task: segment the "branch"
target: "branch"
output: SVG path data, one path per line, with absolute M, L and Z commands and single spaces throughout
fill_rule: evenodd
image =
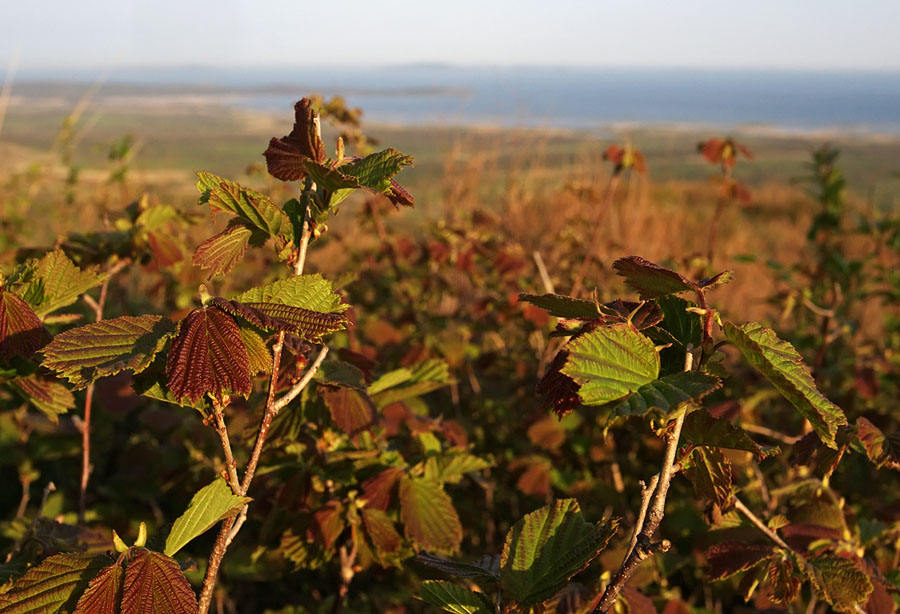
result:
M 228 482 L 234 494 L 240 496 L 241 487 L 236 468 L 236 463 L 234 459 L 231 445 L 224 417 L 224 408 L 217 399 L 214 403 L 214 415 L 216 423 L 216 430 L 219 436 L 225 458 Z
M 667 493 L 673 476 L 674 464 L 686 412 L 682 412 L 676 419 L 673 426 L 666 436 L 667 442 L 665 457 L 660 473 L 651 480 L 651 486 L 642 488 L 642 505 L 628 552 L 622 564 L 605 590 L 594 612 L 604 614 L 612 608 L 625 585 L 641 562 L 659 552 L 665 552 L 672 546 L 668 540 L 652 543 L 652 538 L 663 518 Z M 693 345 L 689 344 L 687 348 L 683 370 L 687 372 L 693 370 Z

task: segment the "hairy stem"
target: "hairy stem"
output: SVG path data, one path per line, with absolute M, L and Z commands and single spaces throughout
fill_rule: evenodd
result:
M 215 429 L 220 438 L 223 451 L 225 457 L 227 476 L 229 485 L 235 495 L 241 495 L 241 488 L 227 428 L 224 418 L 224 408 L 218 401 L 214 401 L 214 416 L 216 423 Z
M 667 441 L 664 461 L 660 473 L 651 480 L 651 485 L 642 489 L 642 503 L 629 550 L 620 567 L 605 590 L 594 612 L 603 614 L 609 611 L 614 605 L 621 591 L 641 562 L 658 552 L 666 552 L 672 545 L 667 539 L 656 543 L 651 541 L 664 516 L 666 497 L 674 471 L 675 459 L 686 412 L 682 412 L 674 422 L 666 437 Z M 688 344 L 683 371 L 691 371 L 693 367 L 693 346 Z

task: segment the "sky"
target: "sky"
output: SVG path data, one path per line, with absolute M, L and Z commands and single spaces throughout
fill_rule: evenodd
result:
M 468 65 L 571 65 L 576 66 L 900 70 L 900 0 L 601 0 L 587 1 L 565 0 L 342 0 L 338 2 L 295 0 L 2 0 L 0 27 L 0 73 L 14 61 L 18 70 L 155 66 L 361 66 L 418 63 L 444 63 Z

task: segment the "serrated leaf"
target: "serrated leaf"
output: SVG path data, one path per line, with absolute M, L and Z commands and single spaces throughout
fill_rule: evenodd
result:
M 467 473 L 478 471 L 490 467 L 491 463 L 484 459 L 467 453 L 449 455 L 431 456 L 426 459 L 424 477 L 442 482 L 457 483 Z
M 422 583 L 417 596 L 424 601 L 453 614 L 493 614 L 494 610 L 492 603 L 484 594 L 473 592 L 449 582 L 428 580 Z
M 518 302 L 527 302 L 548 312 L 551 316 L 563 319 L 589 319 L 598 318 L 601 314 L 593 301 L 557 294 L 545 294 L 539 295 L 523 293 L 518 296 Z
M 462 529 L 459 518 L 450 498 L 438 482 L 421 478 L 404 477 L 400 481 L 401 518 L 406 536 L 415 542 L 419 548 L 445 553 L 453 553 L 457 551 L 462 538 Z
M 598 328 L 569 342 L 565 347 L 568 356 L 561 372 L 579 384 L 579 396 L 585 405 L 600 405 L 623 398 L 656 378 L 659 371 L 659 357 L 651 340 L 625 323 Z
M 865 602 L 873 587 L 868 575 L 852 560 L 831 554 L 824 554 L 808 559 L 809 569 L 811 573 L 811 579 L 818 588 L 820 593 L 838 612 L 856 612 L 856 606 Z
M 727 321 L 724 325 L 725 337 L 737 346 L 746 360 L 752 365 L 808 420 L 819 437 L 828 447 L 836 449 L 835 436 L 839 427 L 848 423 L 843 411 L 829 400 L 818 390 L 810 372 L 797 351 L 791 344 L 778 338 L 774 331 L 757 323 L 748 323 L 739 327 Z
M 389 467 L 366 480 L 362 485 L 366 505 L 383 511 L 387 510 L 393 498 L 396 486 L 404 473 L 403 470 L 397 467 Z
M 268 171 L 271 175 L 284 181 L 290 181 L 302 179 L 306 174 L 305 161 L 309 159 L 318 162 L 324 161 L 326 157 L 324 145 L 319 135 L 315 120 L 315 113 L 312 100 L 305 97 L 295 104 L 295 123 L 290 134 L 281 138 L 272 138 L 268 148 L 263 154 L 266 159 Z
M 337 388 L 333 389 L 320 389 L 320 393 L 331 414 L 336 425 L 349 435 L 354 435 L 370 427 L 375 423 L 376 417 L 375 407 L 370 398 L 363 392 L 347 388 Z
M 495 582 L 500 580 L 500 555 L 486 555 L 478 561 L 471 563 L 463 563 L 424 552 L 417 553 L 416 559 L 425 564 L 444 573 L 460 578 L 469 578 L 478 581 L 488 581 Z
M 305 162 L 306 171 L 309 177 L 315 182 L 317 186 L 329 192 L 334 192 L 340 190 L 357 188 L 361 187 L 358 180 L 354 177 L 345 174 L 340 170 L 331 167 L 308 159 Z
M 198 610 L 196 597 L 190 585 L 184 576 L 177 561 L 161 553 L 136 547 L 126 570 L 121 607 L 121 614 L 196 614 Z
M 367 507 L 362 509 L 363 520 L 368 534 L 379 555 L 387 554 L 391 554 L 399 550 L 402 545 L 402 538 L 396 529 L 393 522 L 384 511 L 375 508 Z
M 644 416 L 653 410 L 668 416 L 686 402 L 697 402 L 713 391 L 719 388 L 721 384 L 720 380 L 715 376 L 695 371 L 671 374 L 650 382 L 619 401 L 608 404 L 601 409 L 610 411 L 609 420 L 634 416 Z
M 197 246 L 192 259 L 193 265 L 210 271 L 210 277 L 228 274 L 238 262 L 242 260 L 249 246 L 254 230 L 244 224 L 231 224 L 223 231 L 207 239 Z
M 212 405 L 208 397 L 202 397 L 194 401 L 184 398 L 177 398 L 174 393 L 169 390 L 166 384 L 165 365 L 165 359 L 157 359 L 149 368 L 134 377 L 132 388 L 138 394 L 159 401 L 197 410 L 205 416 L 209 415 Z
M 239 316 L 254 325 L 265 330 L 276 330 L 294 333 L 304 340 L 319 343 L 323 335 L 343 329 L 347 319 L 342 313 L 324 313 L 277 303 L 244 303 L 217 297 L 211 299 L 207 304 L 217 307 L 233 315 Z
M 690 455 L 691 464 L 685 471 L 685 476 L 691 483 L 698 497 L 717 504 L 721 508 L 725 508 L 730 499 L 732 492 L 732 469 L 731 464 L 720 449 L 708 447 L 696 447 Z
M 870 461 L 878 467 L 888 467 L 900 471 L 900 433 L 895 433 L 887 436 L 866 418 L 860 417 L 856 421 L 858 439 L 862 444 Z
M 247 351 L 249 362 L 249 370 L 252 377 L 261 373 L 266 374 L 270 374 L 273 366 L 272 356 L 267 345 L 261 336 L 254 330 L 247 326 L 240 326 L 240 333 L 243 344 Z
M 122 595 L 122 589 L 125 572 L 121 565 L 115 563 L 102 569 L 90 583 L 79 600 L 73 614 L 119 614 Z
M 751 544 L 734 541 L 726 541 L 712 546 L 705 551 L 704 555 L 710 568 L 708 574 L 709 578 L 713 580 L 722 580 L 749 569 L 776 555 L 773 547 L 767 545 Z
M 612 266 L 620 276 L 624 277 L 628 286 L 637 292 L 643 300 L 658 298 L 666 295 L 698 290 L 698 285 L 678 273 L 637 256 L 629 256 L 615 261 Z
M 342 174 L 356 178 L 360 186 L 379 193 L 386 193 L 392 190 L 391 178 L 402 170 L 403 166 L 409 166 L 413 164 L 413 157 L 403 154 L 392 147 L 382 151 L 371 154 L 363 158 L 354 160 L 341 165 L 339 169 Z
M 57 249 L 43 257 L 36 265 L 35 274 L 42 284 L 43 293 L 40 304 L 34 306 L 34 312 L 40 317 L 73 303 L 84 293 L 88 290 L 103 283 L 109 276 L 104 273 L 99 273 L 93 269 L 83 270 L 76 266 L 61 250 Z
M 25 377 L 16 378 L 9 383 L 36 408 L 42 412 L 54 423 L 58 422 L 58 415 L 65 413 L 75 406 L 75 400 L 70 390 L 60 382 L 40 375 L 35 374 Z
M 783 560 L 776 560 L 771 563 L 769 569 L 769 579 L 772 585 L 772 591 L 771 598 L 774 603 L 786 605 L 794 601 L 799 593 L 801 582 L 794 574 L 794 565 L 788 557 Z
M 503 594 L 525 606 L 530 606 L 550 598 L 568 582 L 570 578 L 585 568 L 605 547 L 618 528 L 618 520 L 593 524 L 584 521 L 578 502 L 573 499 L 561 499 L 528 514 L 513 525 L 507 534 L 501 558 L 500 571 Z
M 14 357 L 29 358 L 49 340 L 49 336 L 44 329 L 39 317 L 26 302 L 5 288 L 0 287 L 0 361 L 7 363 Z
M 159 316 L 148 315 L 135 317 L 127 316 L 101 321 L 66 331 L 56 336 L 50 344 L 44 348 L 43 366 L 58 373 L 69 381 L 75 389 L 83 388 L 100 378 L 110 376 L 124 370 L 129 370 L 136 374 L 147 368 L 168 339 L 175 333 L 175 325 L 170 319 Z
M 317 274 L 292 277 L 246 291 L 234 299 L 242 303 L 278 303 L 324 313 L 336 313 L 345 311 L 349 306 L 341 302 L 341 297 L 333 291 L 332 283 Z
M 219 478 L 195 493 L 186 511 L 173 524 L 166 541 L 164 553 L 168 556 L 174 556 L 179 550 L 196 537 L 204 533 L 220 521 L 228 518 L 238 513 L 245 504 L 249 503 L 253 499 L 235 495 L 224 479 Z
M 251 392 L 251 386 L 248 354 L 242 342 L 238 325 L 230 315 L 214 307 L 202 307 L 192 311 L 181 321 L 179 332 L 168 353 L 166 368 L 167 387 L 177 399 L 187 399 L 194 403 L 208 393 L 219 399 L 228 393 L 246 396 Z
M 707 410 L 702 408 L 687 415 L 683 424 L 682 436 L 684 440 L 696 446 L 707 446 L 748 451 L 755 455 L 758 460 L 780 453 L 778 447 L 763 447 L 754 442 L 747 432 L 726 419 L 713 417 Z
M 288 218 L 280 208 L 268 197 L 232 181 L 224 179 L 206 171 L 197 172 L 198 179 L 197 188 L 201 195 L 198 204 L 208 204 L 213 212 L 220 211 L 229 212 L 235 215 L 247 225 L 258 229 L 271 237 L 281 236 L 290 239 L 293 235 L 292 227 Z
M 91 555 L 63 553 L 51 556 L 29 570 L 21 577 L 14 581 L 9 591 L 0 595 L 0 614 L 54 614 L 71 611 L 75 607 L 78 598 L 90 581 L 109 559 Z

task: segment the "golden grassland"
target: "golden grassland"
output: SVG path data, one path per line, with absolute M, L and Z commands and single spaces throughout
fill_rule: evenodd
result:
M 610 281 L 609 262 L 629 253 L 690 268 L 705 253 L 709 223 L 719 197 L 719 186 L 709 179 L 717 172 L 696 153 L 696 142 L 717 135 L 681 129 L 623 129 L 595 135 L 561 131 L 442 127 L 365 126 L 366 133 L 415 157 L 416 167 L 403 172 L 402 181 L 417 198 L 416 211 L 390 216 L 390 223 L 405 232 L 423 234 L 425 225 L 482 210 L 501 217 L 508 241 L 530 259 L 532 253 L 555 252 L 554 244 L 570 235 L 588 236 L 609 179 L 609 167 L 601 153 L 611 142 L 629 142 L 646 154 L 648 174 L 630 174 L 620 185 L 611 210 L 603 219 L 603 239 L 587 281 L 589 288 Z M 15 213 L 29 220 L 6 243 L 21 247 L 45 246 L 72 230 L 102 230 L 108 215 L 143 194 L 197 214 L 193 172 L 202 168 L 287 199 L 290 187 L 266 176 L 260 153 L 269 137 L 289 132 L 291 115 L 252 113 L 210 106 L 84 109 L 66 139 L 59 141 L 66 109 L 14 106 L 8 111 L 0 140 L 0 197 L 4 216 Z M 754 160 L 740 161 L 734 175 L 753 189 L 752 205 L 732 205 L 723 217 L 715 266 L 735 269 L 737 280 L 721 306 L 743 319 L 774 315 L 762 299 L 773 295 L 779 284 L 765 262 L 798 263 L 806 257 L 803 237 L 817 206 L 794 179 L 805 174 L 810 151 L 828 141 L 842 147 L 842 166 L 848 181 L 850 202 L 860 214 L 897 209 L 900 202 L 900 138 L 853 135 L 784 135 L 747 127 L 733 135 L 755 152 Z M 311 260 L 323 274 L 336 273 L 346 267 L 347 244 L 364 240 L 355 230 L 351 202 Z M 124 183 L 110 181 L 111 173 L 124 162 L 108 160 L 109 145 L 127 135 L 134 139 Z M 192 235 L 198 241 L 210 233 L 206 217 Z M 872 248 L 863 240 L 853 247 L 862 253 Z M 541 290 L 541 281 L 534 279 L 534 287 L 522 290 Z M 335 138 L 326 130 L 326 143 Z

